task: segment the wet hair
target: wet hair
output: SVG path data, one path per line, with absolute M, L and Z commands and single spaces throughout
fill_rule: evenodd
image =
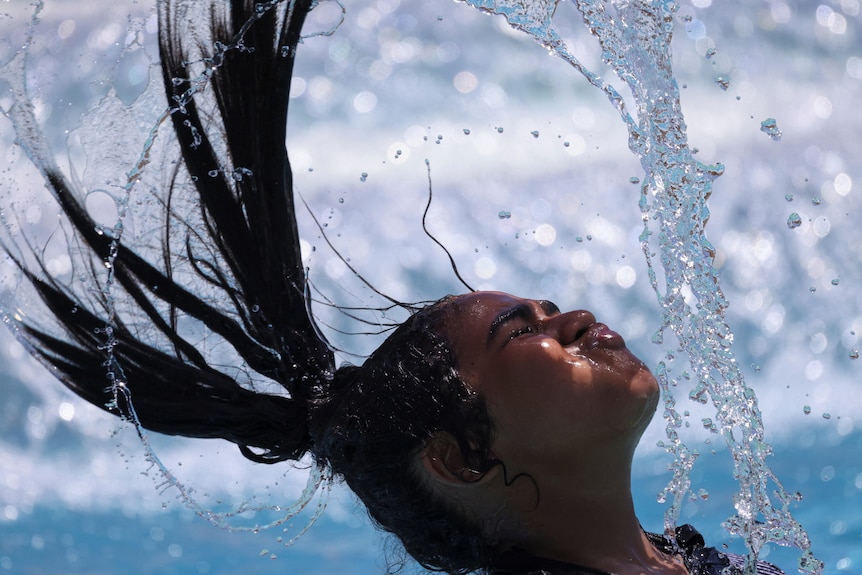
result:
M 337 372 L 329 396 L 315 414 L 313 434 L 315 442 L 312 452 L 343 479 L 365 504 L 371 517 L 379 527 L 398 536 L 407 551 L 426 568 L 456 573 L 472 571 L 487 565 L 495 549 L 495 544 L 487 541 L 469 510 L 459 509 L 432 491 L 417 470 L 417 457 L 424 444 L 438 433 L 446 433 L 457 442 L 466 467 L 486 471 L 493 463 L 490 457 L 491 423 L 485 401 L 465 385 L 458 373 L 454 355 L 440 331 L 448 311 L 445 299 L 413 314 L 360 366 L 343 366 Z
M 42 302 L 50 322 L 24 315 L 11 322 L 19 337 L 69 388 L 89 402 L 160 433 L 222 439 L 235 443 L 247 458 L 262 463 L 297 461 L 310 453 L 317 465 L 342 480 L 357 494 L 378 526 L 397 536 L 408 553 L 426 568 L 457 574 L 487 567 L 498 549 L 468 512 L 433 491 L 417 469 L 417 458 L 427 442 L 441 432 L 453 437 L 470 469 L 488 470 L 492 425 L 485 402 L 460 379 L 453 351 L 442 334 L 450 310 L 447 298 L 417 310 L 361 365 L 335 366 L 334 352 L 321 334 L 311 312 L 308 284 L 300 253 L 291 170 L 284 144 L 291 77 L 302 25 L 315 0 L 203 2 L 171 0 L 159 4 L 159 43 L 163 81 L 181 163 L 174 169 L 161 201 L 164 233 L 156 250 L 143 251 L 100 229 L 81 201 L 84 194 L 48 161 L 42 164 L 46 184 L 65 214 L 78 255 L 84 254 L 92 284 L 108 289 L 83 291 L 50 275 L 40 251 L 4 238 L 3 246 Z M 192 319 L 231 350 L 238 365 L 233 368 L 210 363 L 181 326 Z M 189 29 L 188 10 L 209 10 L 207 22 L 215 52 L 196 60 L 194 51 L 207 52 L 206 33 Z M 111 263 L 110 282 L 98 279 L 103 262 Z M 194 92 L 202 77 L 208 83 L 207 92 Z M 206 108 L 200 105 L 201 93 L 211 100 Z

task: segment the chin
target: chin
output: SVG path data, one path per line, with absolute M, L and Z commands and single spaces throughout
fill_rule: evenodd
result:
M 657 409 L 660 398 L 660 389 L 654 375 L 644 366 L 642 370 L 633 378 L 631 388 L 635 395 L 642 400 L 638 420 L 635 426 L 639 428 L 642 433 L 651 421 Z

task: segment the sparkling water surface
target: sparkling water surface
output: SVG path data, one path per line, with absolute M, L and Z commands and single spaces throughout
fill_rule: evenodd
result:
M 431 230 L 446 244 L 473 286 L 554 299 L 562 308 L 585 307 L 616 329 L 650 365 L 679 361 L 674 352 L 649 343 L 661 320 L 640 250 L 639 165 L 627 150 L 627 134 L 605 98 L 558 60 L 496 19 L 441 0 L 411 3 L 381 0 L 348 7 L 348 19 L 332 38 L 309 38 L 300 48 L 288 142 L 301 191 L 341 252 L 381 290 L 413 301 L 461 290 L 441 252 L 422 236 L 419 222 L 429 186 L 423 160 L 429 159 L 435 199 L 429 218 Z M 758 398 L 775 455 L 769 462 L 788 490 L 804 494 L 792 511 L 811 535 L 813 550 L 831 572 L 862 573 L 862 452 L 859 333 L 862 328 L 860 198 L 859 92 L 862 76 L 858 3 L 714 3 L 683 4 L 675 18 L 674 64 L 692 144 L 701 162 L 726 165 L 712 192 L 708 231 L 727 298 L 736 356 Z M 129 430 L 113 434 L 119 423 L 66 393 L 3 332 L 0 431 L 0 569 L 16 573 L 84 573 L 383 572 L 386 543 L 372 532 L 351 496 L 337 491 L 320 523 L 288 550 L 280 529 L 254 534 L 221 531 L 185 510 L 148 465 Z M 131 6 L 141 23 L 131 44 L 125 6 L 99 11 L 73 3 L 49 3 L 43 11 L 30 69 L 38 116 L 58 150 L 85 110 L 113 84 L 122 103 L 130 103 L 147 85 L 154 28 L 146 6 Z M 303 476 L 247 463 L 230 446 L 155 438 L 157 449 L 175 473 L 214 506 L 257 498 L 289 504 L 305 483 Z M 731 497 L 736 490 L 728 455 L 703 419 L 715 416 L 682 396 L 677 399 L 688 441 L 702 453 L 692 475 L 695 500 L 684 503 L 681 520 L 695 524 L 713 544 L 744 549 L 719 526 L 733 511 Z M 658 417 L 637 454 L 635 492 L 644 527 L 660 531 L 664 507 L 654 501 L 668 480 L 668 458 L 655 444 L 665 436 Z M 313 280 L 346 306 L 369 299 L 304 217 Z M 584 62 L 610 82 L 613 78 L 570 4 L 559 5 L 561 33 Z M 5 160 L 3 198 L 26 195 L 26 167 L 6 122 L 0 132 Z M 24 37 L 27 3 L 14 1 L 2 21 L 5 63 Z M 799 553 L 770 545 L 763 555 L 792 573 Z M 330 29 L 341 11 L 323 2 L 308 28 Z M 341 338 L 337 344 L 361 354 L 375 345 L 367 338 Z M 119 138 L 141 147 L 141 131 L 129 125 Z M 138 42 L 146 49 L 128 49 L 118 61 L 122 47 Z

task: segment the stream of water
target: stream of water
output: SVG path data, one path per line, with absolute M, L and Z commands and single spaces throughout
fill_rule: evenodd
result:
M 677 410 L 672 388 L 687 380 L 691 382 L 690 398 L 715 406 L 715 425 L 729 448 L 740 489 L 733 501 L 737 512 L 724 523 L 730 533 L 744 537 L 750 553 L 746 571 L 753 574 L 760 547 L 771 542 L 798 547 L 803 551 L 799 569 L 805 573 L 821 573 L 823 565 L 811 553 L 808 534 L 789 512 L 793 496 L 787 492 L 766 462 L 773 449 L 765 442 L 763 425 L 754 390 L 747 386 L 732 350 L 733 334 L 724 317 L 728 303 L 721 290 L 719 276 L 713 265 L 715 250 L 706 235 L 712 181 L 725 171 L 722 164 L 705 165 L 695 159 L 689 146 L 677 82 L 673 76 L 671 44 L 678 4 L 672 0 L 575 0 L 587 27 L 601 45 L 602 58 L 630 90 L 636 105 L 636 119 L 629 114 L 619 93 L 588 69 L 571 53 L 552 24 L 558 0 L 465 0 L 479 10 L 504 16 L 512 27 L 522 30 L 575 68 L 592 85 L 603 91 L 626 125 L 629 148 L 639 159 L 644 171 L 639 204 L 645 226 L 640 237 L 652 284 L 662 308 L 662 326 L 653 336 L 653 343 L 663 344 L 665 330 L 675 334 L 678 348 L 686 353 L 692 374 L 672 375 L 665 362 L 659 363 L 657 374 L 664 393 L 668 451 L 674 455 L 673 476 L 665 491 L 672 499 L 664 520 L 669 531 L 677 524 L 682 503 L 690 494 L 690 473 L 698 455 L 681 441 L 677 432 L 684 422 Z M 658 278 L 654 261 L 657 246 L 663 276 Z

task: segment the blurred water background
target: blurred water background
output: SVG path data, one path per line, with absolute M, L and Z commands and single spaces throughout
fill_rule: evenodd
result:
M 333 244 L 377 288 L 403 300 L 420 300 L 462 291 L 443 253 L 422 234 L 420 221 L 428 193 L 427 158 L 434 191 L 428 226 L 450 251 L 472 286 L 552 299 L 563 309 L 586 308 L 617 330 L 651 366 L 675 352 L 649 343 L 660 319 L 640 249 L 639 162 L 627 151 L 625 128 L 603 96 L 561 62 L 498 19 L 445 0 L 376 0 L 347 6 L 347 19 L 332 37 L 310 37 L 300 46 L 287 139 L 298 187 Z M 793 512 L 811 534 L 813 552 L 826 563 L 826 572 L 862 574 L 862 360 L 854 358 L 862 346 L 862 151 L 860 3 L 856 0 L 725 2 L 683 2 L 677 15 L 674 63 L 692 143 L 704 163 L 725 163 L 726 173 L 715 183 L 707 234 L 715 246 L 739 362 L 758 397 L 775 455 L 770 462 L 785 487 L 804 496 Z M 133 431 L 66 391 L 3 330 L 0 341 L 0 572 L 20 573 L 381 573 L 398 547 L 373 532 L 356 500 L 337 487 L 322 519 L 291 548 L 282 545 L 304 525 L 300 517 L 288 532 L 234 533 L 214 527 L 187 510 L 147 463 Z M 67 136 L 110 89 L 127 105 L 159 79 L 155 66 L 155 21 L 149 3 L 93 3 L 47 2 L 36 27 L 27 76 L 37 115 L 62 164 L 84 165 L 87 159 Z M 156 450 L 178 477 L 214 508 L 246 501 L 290 503 L 304 486 L 303 471 L 251 464 L 227 444 L 152 437 Z M 742 550 L 719 526 L 733 511 L 731 463 L 718 438 L 700 422 L 711 414 L 680 391 L 678 410 L 688 412 L 684 438 L 702 454 L 693 473 L 695 497 L 684 506 L 682 520 L 696 525 L 711 544 Z M 312 278 L 320 290 L 343 305 L 367 305 L 376 301 L 331 251 L 307 214 L 300 214 Z M 665 425 L 658 415 L 635 460 L 635 495 L 645 529 L 661 530 L 663 508 L 655 499 L 667 481 L 667 456 L 656 446 Z M 41 187 L 4 118 L 0 126 L 3 210 Z M 573 5 L 561 2 L 556 19 L 568 43 L 589 67 L 612 80 Z M 0 3 L 0 62 L 6 63 L 23 43 L 33 9 L 25 0 Z M 108 125 L 104 142 L 142 142 L 149 124 Z M 329 30 L 341 12 L 336 4 L 324 1 L 315 11 L 305 30 Z M 334 344 L 361 356 L 379 340 L 329 331 Z M 799 552 L 770 546 L 764 556 L 792 573 Z M 25 219 L 50 221 L 51 211 L 26 204 Z M 357 327 L 321 308 L 322 319 L 338 329 Z M 773 117 L 782 136 L 775 142 L 760 126 Z M 1 263 L 0 283 L 11 284 L 11 266 Z M 0 91 L 0 107 L 11 101 Z

